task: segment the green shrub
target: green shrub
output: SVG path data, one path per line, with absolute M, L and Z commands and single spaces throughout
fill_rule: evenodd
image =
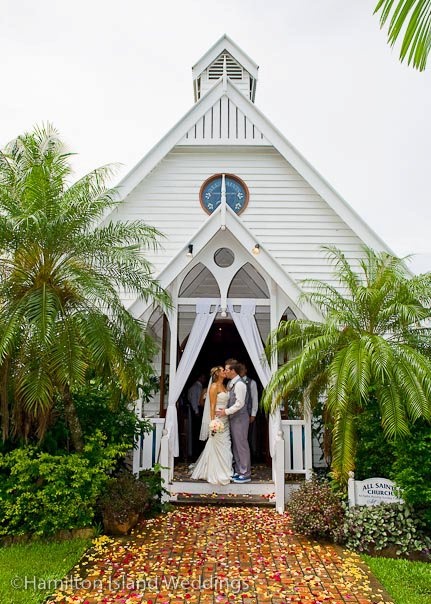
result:
M 427 530 L 431 532 L 431 426 L 424 422 L 417 422 L 412 428 L 412 436 L 396 444 L 396 460 L 393 465 L 392 478 L 402 488 L 403 499 L 414 508 L 415 512 L 421 517 L 426 524 Z
M 319 480 L 315 476 L 312 479 L 303 483 L 292 495 L 287 506 L 287 508 L 292 520 L 293 528 L 297 531 L 303 534 L 315 537 L 321 537 L 332 539 L 335 531 L 343 521 L 344 515 L 344 508 L 340 497 L 333 492 L 328 482 Z
M 359 506 L 351 508 L 347 511 L 343 525 L 338 535 L 338 540 L 344 542 L 348 548 L 358 552 L 369 553 L 375 553 L 387 548 L 394 549 L 394 553 L 398 556 L 420 552 L 428 552 L 431 546 L 431 540 L 423 533 L 421 523 L 412 511 L 410 507 L 404 504 L 394 503 L 392 504 L 382 504 L 375 506 Z
M 111 518 L 118 522 L 125 522 L 129 518 L 130 514 L 137 514 L 141 515 L 150 507 L 150 491 L 147 485 L 143 482 L 137 479 L 134 475 L 129 472 L 123 471 L 119 475 L 109 479 L 105 484 L 101 495 L 98 501 L 100 507 L 103 515 Z
M 134 411 L 134 405 L 99 379 L 93 379 L 88 381 L 87 385 L 78 392 L 74 392 L 72 396 L 77 412 L 85 439 L 91 437 L 98 429 L 105 435 L 107 444 L 127 444 L 132 447 L 135 434 L 140 432 L 149 433 L 152 429 L 152 424 L 147 420 L 139 420 Z M 60 399 L 55 406 L 55 422 L 48 430 L 42 443 L 42 448 L 49 453 L 55 453 L 59 451 L 68 450 L 70 441 L 69 432 L 64 415 L 63 404 Z M 151 380 L 147 386 L 147 390 L 154 392 L 156 388 L 155 383 Z M 147 399 L 149 395 L 143 391 L 144 386 L 140 386 L 141 390 Z
M 364 480 L 371 477 L 380 476 L 390 478 L 392 471 L 392 465 L 395 459 L 394 446 L 393 442 L 388 442 L 383 432 L 382 426 L 380 409 L 374 397 L 370 396 L 367 406 L 356 418 L 357 445 L 355 459 L 355 478 L 358 480 Z
M 83 528 L 90 525 L 94 517 L 96 501 L 108 477 L 108 473 L 115 467 L 119 458 L 125 454 L 127 448 L 123 446 L 105 444 L 105 439 L 99 431 L 88 441 L 82 453 L 51 455 L 33 446 L 16 449 L 5 455 L 0 455 L 0 534 L 13 535 L 27 533 L 38 535 L 50 535 L 61 529 Z
M 153 468 L 140 471 L 139 476 L 139 480 L 145 484 L 148 489 L 150 495 L 149 500 L 150 506 L 149 513 L 155 515 L 161 512 L 164 512 L 170 509 L 170 503 L 162 503 L 162 496 L 170 494 L 163 485 L 164 481 L 161 476 L 162 465 L 156 463 Z

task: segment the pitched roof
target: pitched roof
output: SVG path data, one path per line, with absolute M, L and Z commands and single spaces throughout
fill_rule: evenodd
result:
M 393 253 L 387 245 L 333 188 L 284 136 L 245 95 L 240 92 L 228 78 L 224 77 L 219 79 L 214 85 L 184 116 L 143 158 L 122 180 L 117 187 L 119 192 L 120 198 L 124 200 L 127 196 L 183 138 L 187 133 L 205 114 L 216 103 L 224 96 L 231 100 L 260 131 L 267 141 L 285 158 L 322 198 L 345 222 L 360 239 L 367 245 L 377 250 L 382 250 Z
M 299 309 L 297 302 L 303 291 L 298 284 L 262 245 L 260 245 L 260 252 L 258 257 L 252 255 L 251 250 L 257 242 L 256 237 L 245 225 L 241 218 L 227 205 L 224 219 L 222 215 L 222 209 L 220 205 L 207 219 L 189 241 L 193 241 L 193 253 L 195 257 L 219 231 L 224 231 L 223 227 L 234 236 L 236 240 L 248 253 L 250 257 L 250 262 L 259 266 L 273 279 L 290 300 L 292 309 L 298 317 L 304 315 L 310 320 L 320 320 L 321 316 L 318 310 L 309 303 L 305 301 Z M 157 277 L 160 284 L 163 288 L 167 288 L 173 281 L 190 263 L 185 252 L 188 242 L 185 242 L 185 247 L 178 252 L 162 270 Z M 138 299 L 130 305 L 128 310 L 137 317 L 141 317 L 145 309 L 151 306 L 151 302 Z
M 232 40 L 225 34 L 201 57 L 201 58 L 192 68 L 193 79 L 199 77 L 204 70 L 225 50 L 226 50 L 257 80 L 258 65 Z

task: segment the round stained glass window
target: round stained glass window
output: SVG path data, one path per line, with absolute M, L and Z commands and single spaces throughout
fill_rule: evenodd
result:
M 247 206 L 249 197 L 249 191 L 245 182 L 237 176 L 229 174 L 225 174 L 225 187 L 226 203 L 236 214 L 240 214 Z M 202 184 L 199 195 L 201 204 L 205 211 L 210 214 L 218 208 L 221 202 L 223 177 L 220 173 L 209 178 Z

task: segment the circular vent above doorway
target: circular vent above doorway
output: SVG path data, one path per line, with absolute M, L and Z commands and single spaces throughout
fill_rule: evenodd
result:
M 216 265 L 223 268 L 228 267 L 232 265 L 235 259 L 234 253 L 228 248 L 219 248 L 214 254 L 214 261 Z

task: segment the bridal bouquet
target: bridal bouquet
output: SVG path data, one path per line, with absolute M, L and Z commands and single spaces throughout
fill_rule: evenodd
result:
M 212 436 L 214 436 L 218 433 L 223 432 L 224 428 L 224 424 L 218 419 L 213 419 L 209 424 L 209 430 Z

